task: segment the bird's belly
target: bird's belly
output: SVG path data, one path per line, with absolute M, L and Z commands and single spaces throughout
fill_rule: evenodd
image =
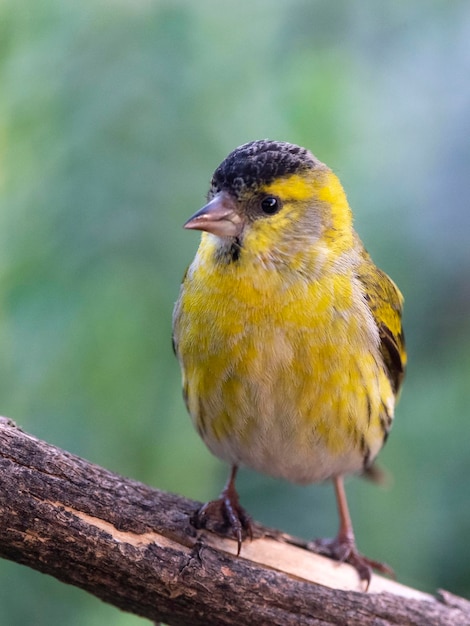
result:
M 271 415 L 265 412 L 253 418 L 250 427 L 237 431 L 232 429 L 229 435 L 220 437 L 220 433 L 209 427 L 204 439 L 206 444 L 215 455 L 231 464 L 243 465 L 267 475 L 301 484 L 323 481 L 333 476 L 358 472 L 364 466 L 364 455 L 360 445 L 348 437 L 348 433 L 341 432 L 341 428 L 328 428 L 328 434 L 318 432 L 314 424 L 310 425 L 303 419 L 294 419 L 288 415 Z
M 201 360 L 186 368 L 188 405 L 198 430 L 212 452 L 229 463 L 242 464 L 266 474 L 300 483 L 317 482 L 336 475 L 360 471 L 364 464 L 375 456 L 382 445 L 386 428 L 384 420 L 384 402 L 393 413 L 393 395 L 388 381 L 373 351 L 346 328 L 334 333 L 320 333 L 310 330 L 291 329 L 287 326 L 266 325 L 240 334 L 236 342 L 226 342 L 222 350 L 208 351 Z
M 301 483 L 315 482 L 340 474 L 360 471 L 363 465 L 375 457 L 382 445 L 393 415 L 394 397 L 379 351 L 378 330 L 360 290 L 350 276 L 332 275 L 310 282 L 296 281 L 286 286 L 286 277 L 272 272 L 248 272 L 229 281 L 225 274 L 205 274 L 205 267 L 196 264 L 188 273 L 184 292 L 176 311 L 176 335 L 179 357 L 182 365 L 184 393 L 189 411 L 200 435 L 214 454 L 230 463 L 243 464 L 269 475 Z M 198 282 L 192 275 L 198 270 Z

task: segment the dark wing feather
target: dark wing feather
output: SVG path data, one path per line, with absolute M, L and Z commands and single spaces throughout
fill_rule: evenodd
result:
M 406 366 L 406 355 L 405 342 L 402 324 L 402 316 L 403 296 L 393 281 L 383 272 L 376 267 L 364 249 L 361 254 L 361 262 L 358 269 L 358 277 L 364 287 L 365 296 L 378 327 L 380 339 L 380 350 L 394 393 L 398 394 L 403 380 Z

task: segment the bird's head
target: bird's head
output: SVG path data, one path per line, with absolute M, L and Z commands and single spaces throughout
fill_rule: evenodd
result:
M 229 154 L 214 172 L 208 196 L 208 203 L 186 222 L 185 228 L 205 231 L 218 239 L 218 249 L 236 249 L 260 256 L 281 257 L 288 253 L 291 259 L 294 254 L 315 246 L 318 241 L 326 245 L 330 240 L 338 243 L 343 236 L 352 237 L 352 217 L 344 192 L 339 181 L 331 170 L 306 149 L 289 143 L 266 140 L 259 140 L 242 145 Z

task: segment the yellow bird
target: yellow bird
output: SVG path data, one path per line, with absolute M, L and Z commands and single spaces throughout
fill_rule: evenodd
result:
M 342 481 L 345 475 L 367 471 L 386 440 L 392 423 L 396 399 L 403 377 L 406 358 L 401 321 L 403 297 L 393 281 L 374 265 L 354 229 L 351 210 L 338 177 L 308 150 L 285 142 L 262 140 L 246 143 L 232 151 L 214 172 L 206 205 L 188 220 L 184 227 L 204 231 L 195 259 L 186 272 L 173 316 L 174 347 L 181 366 L 185 402 L 197 430 L 211 452 L 231 465 L 231 474 L 220 498 L 203 506 L 196 519 L 201 527 L 214 515 L 234 534 L 240 551 L 243 537 L 251 532 L 250 519 L 240 505 L 234 481 L 239 464 L 300 485 L 333 479 L 341 522 L 336 539 L 319 541 L 320 550 L 355 566 L 362 580 L 370 581 L 371 567 L 387 572 L 389 568 L 358 553 Z

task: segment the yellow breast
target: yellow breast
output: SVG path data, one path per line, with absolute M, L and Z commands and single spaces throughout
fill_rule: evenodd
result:
M 357 471 L 379 451 L 393 415 L 394 396 L 380 356 L 378 330 L 352 269 L 340 264 L 321 272 L 312 280 L 301 278 L 298 271 L 286 274 L 275 270 L 266 259 L 259 258 L 218 266 L 213 263 L 214 237 L 207 235 L 185 279 L 175 314 L 175 334 L 188 408 L 198 430 L 212 452 L 230 463 L 241 463 L 267 474 L 302 483 L 322 480 L 335 475 Z M 317 250 L 316 269 L 320 267 L 321 250 Z

